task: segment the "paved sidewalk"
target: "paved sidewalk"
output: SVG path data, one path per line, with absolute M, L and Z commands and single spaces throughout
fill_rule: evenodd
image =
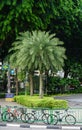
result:
M 5 97 L 4 99 L 0 99 L 0 105 L 3 107 L 7 106 L 5 105 L 12 106 L 23 106 L 15 102 L 13 102 L 5 101 Z

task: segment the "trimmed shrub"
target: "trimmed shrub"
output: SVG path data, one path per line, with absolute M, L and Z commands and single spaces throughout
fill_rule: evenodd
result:
M 58 109 L 64 109 L 68 108 L 68 102 L 64 100 L 55 100 L 54 98 L 50 97 L 44 97 L 43 99 L 39 99 L 39 97 L 37 96 L 32 96 L 34 97 L 28 96 L 15 96 L 14 98 L 14 102 L 15 101 L 20 104 L 28 107 L 33 108 L 33 107 L 36 108 L 40 107 L 41 108 L 45 108 Z
M 48 100 L 45 100 L 41 101 L 38 105 L 38 107 L 42 107 L 46 108 L 45 107 L 50 108 L 54 109 L 52 108 L 56 109 L 54 108 L 60 109 L 60 108 L 64 109 L 68 107 L 67 102 L 68 101 L 63 100 L 59 100 L 52 99 Z

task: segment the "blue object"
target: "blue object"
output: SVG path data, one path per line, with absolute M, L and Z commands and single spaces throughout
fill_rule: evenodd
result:
M 10 73 L 12 75 L 14 75 L 15 71 L 13 70 L 11 70 Z
M 5 98 L 13 98 L 14 97 L 14 93 L 6 93 L 5 96 Z

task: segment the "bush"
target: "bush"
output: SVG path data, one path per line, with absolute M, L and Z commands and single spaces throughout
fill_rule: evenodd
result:
M 78 92 L 79 89 L 80 91 L 79 86 L 80 88 L 80 83 L 79 79 L 74 78 L 68 79 L 70 78 L 66 78 L 54 77 L 49 77 L 48 81 L 48 85 L 47 92 L 48 90 L 48 95 L 51 94 L 64 93 L 72 93 L 70 92 L 74 93 Z
M 67 102 L 64 100 L 59 100 L 52 99 L 48 100 L 44 100 L 42 101 L 38 104 L 38 107 L 50 108 L 55 109 L 60 109 L 60 108 L 64 109 L 68 107 Z
M 5 93 L 0 93 L 0 98 L 5 98 Z
M 63 109 L 68 108 L 68 102 L 64 100 L 55 100 L 54 98 L 48 97 L 44 97 L 43 99 L 39 99 L 38 96 L 32 96 L 34 97 L 26 96 L 15 96 L 14 99 L 16 102 L 28 107 L 33 107 L 38 108 L 36 107 L 46 108 L 59 109 Z
M 80 81 L 78 79 L 72 78 L 73 79 L 68 79 L 67 81 L 70 86 L 73 86 L 77 88 L 80 86 Z

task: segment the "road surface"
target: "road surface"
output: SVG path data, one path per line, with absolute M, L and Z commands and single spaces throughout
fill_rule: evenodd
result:
M 81 126 L 65 126 L 57 127 L 59 126 L 54 126 L 50 128 L 45 126 L 39 126 L 31 125 L 30 128 L 26 127 L 22 127 L 14 125 L 10 126 L 12 125 L 8 126 L 10 125 L 6 126 L 0 126 L 0 130 L 48 130 L 46 129 L 51 130 L 82 130 Z

